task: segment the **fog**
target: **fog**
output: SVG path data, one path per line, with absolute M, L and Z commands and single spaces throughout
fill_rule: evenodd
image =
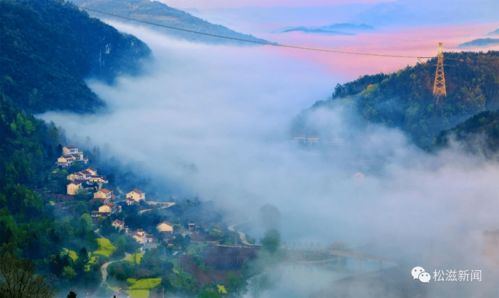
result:
M 249 222 L 249 233 L 259 238 L 258 211 L 265 203 L 278 207 L 282 217 L 280 228 L 284 242 L 289 246 L 328 245 L 336 241 L 397 262 L 443 269 L 481 269 L 490 276 L 494 272 L 481 254 L 482 230 L 499 228 L 497 182 L 499 178 L 499 166 L 478 156 L 469 156 L 461 152 L 458 145 L 433 155 L 418 149 L 398 130 L 364 122 L 355 112 L 354 97 L 338 101 L 328 109 L 320 109 L 306 115 L 307 126 L 314 128 L 320 138 L 318 145 L 303 147 L 294 141 L 290 128 L 297 115 L 317 101 L 328 99 L 336 82 L 345 79 L 340 73 L 332 73 L 321 66 L 294 59 L 285 52 L 264 47 L 232 47 L 203 45 L 170 39 L 145 29 L 113 23 L 121 30 L 135 34 L 152 48 L 154 58 L 146 67 L 146 73 L 139 77 L 120 77 L 113 86 L 89 80 L 89 86 L 108 104 L 108 110 L 86 116 L 57 112 L 46 113 L 40 117 L 63 127 L 70 139 L 76 143 L 100 147 L 105 157 L 113 157 L 135 166 L 137 172 L 154 178 L 166 196 L 175 193 L 198 196 L 202 199 L 214 201 L 225 213 L 227 224 Z M 267 293 L 268 297 L 291 296 L 283 293 L 307 293 L 308 289 L 320 287 L 316 274 L 299 272 L 284 278 L 298 281 L 286 284 L 287 292 L 280 287 Z M 296 278 L 305 274 L 311 278 Z

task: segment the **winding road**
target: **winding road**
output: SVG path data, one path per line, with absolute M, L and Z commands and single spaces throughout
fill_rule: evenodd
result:
M 249 242 L 245 233 L 241 231 L 235 229 L 235 227 L 241 225 L 245 223 L 241 223 L 237 224 L 233 224 L 227 227 L 229 231 L 238 233 L 240 240 L 243 245 L 250 246 L 255 246 L 255 245 Z

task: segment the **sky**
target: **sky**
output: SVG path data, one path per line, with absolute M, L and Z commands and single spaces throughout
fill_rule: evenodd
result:
M 224 14 L 228 15 L 232 12 L 244 22 L 244 18 L 251 21 L 258 21 L 258 23 L 270 24 L 275 21 L 285 23 L 294 23 L 298 22 L 305 26 L 309 23 L 324 22 L 326 24 L 340 22 L 368 22 L 374 25 L 400 26 L 430 24 L 453 24 L 480 23 L 494 21 L 499 21 L 497 15 L 498 3 L 494 0 L 440 0 L 436 1 L 426 0 L 355 0 L 351 1 L 341 0 L 337 1 L 315 0 L 290 0 L 255 1 L 247 0 L 242 1 L 220 0 L 212 1 L 190 0 L 160 0 L 168 5 L 201 13 Z
M 445 0 L 433 1 L 429 0 L 345 1 L 305 1 L 301 0 L 289 1 L 232 1 L 228 0 L 210 1 L 162 0 L 164 3 L 187 10 L 195 15 L 245 33 L 249 33 L 269 40 L 284 43 L 349 50 L 413 55 L 418 56 L 435 56 L 437 42 L 443 42 L 446 51 L 457 51 L 459 44 L 476 38 L 491 37 L 486 34 L 499 27 L 499 2 L 495 0 Z M 318 54 L 295 51 L 287 51 L 292 58 L 313 61 L 322 65 L 333 71 L 341 68 L 347 80 L 363 74 L 391 71 L 417 63 L 417 59 L 377 59 L 324 54 Z M 369 32 L 361 32 L 350 36 L 298 33 L 282 33 L 283 29 L 294 26 L 323 26 L 338 23 L 367 24 L 375 29 Z M 499 49 L 499 46 L 482 49 L 475 48 L 471 50 Z

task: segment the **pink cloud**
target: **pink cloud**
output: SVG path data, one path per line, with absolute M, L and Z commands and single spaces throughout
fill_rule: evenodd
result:
M 445 51 L 462 51 L 457 47 L 461 43 L 476 38 L 483 37 L 485 33 L 497 28 L 499 24 L 459 25 L 415 28 L 393 29 L 388 31 L 369 33 L 352 36 L 331 36 L 297 33 L 281 34 L 273 36 L 267 36 L 267 38 L 283 43 L 306 45 L 314 47 L 332 48 L 349 51 L 416 56 L 435 56 L 438 42 L 443 42 Z M 414 58 L 390 58 L 309 52 L 297 50 L 276 48 L 268 50 L 277 50 L 296 59 L 305 59 L 322 65 L 336 74 L 343 73 L 346 80 L 352 79 L 364 74 L 371 74 L 381 72 L 392 72 L 409 65 L 417 64 L 418 60 Z M 475 50 L 485 50 L 492 49 L 499 50 L 499 46 L 475 49 L 466 49 L 466 51 Z

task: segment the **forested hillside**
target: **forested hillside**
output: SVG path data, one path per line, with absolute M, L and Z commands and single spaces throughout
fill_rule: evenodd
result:
M 75 208 L 83 212 L 84 216 L 75 218 L 55 216 L 53 202 L 47 195 L 59 187 L 60 181 L 65 185 L 65 176 L 56 176 L 53 171 L 55 161 L 60 154 L 63 137 L 56 128 L 35 118 L 31 113 L 62 109 L 78 112 L 91 111 L 102 103 L 86 85 L 83 79 L 92 76 L 109 80 L 121 72 L 138 70 L 139 60 L 149 53 L 148 47 L 136 38 L 121 34 L 111 27 L 79 11 L 75 6 L 57 0 L 0 0 L 0 135 L 2 139 L 0 143 L 0 255 L 8 254 L 33 261 L 52 287 L 64 289 L 66 281 L 71 280 L 72 284 L 82 283 L 89 285 L 99 280 L 94 268 L 83 268 L 88 262 L 87 249 L 95 249 L 96 245 L 90 236 L 94 233 L 90 228 L 90 216 L 76 203 Z M 67 254 L 61 254 L 61 250 L 72 242 L 84 248 L 77 253 L 80 261 L 72 263 Z M 0 291 L 4 294 L 8 286 L 0 277 Z
M 138 70 L 138 58 L 149 55 L 149 50 L 144 43 L 132 36 L 122 34 L 112 27 L 104 24 L 97 19 L 93 19 L 73 5 L 64 1 L 44 0 L 0 0 L 0 92 L 4 93 L 23 109 L 35 113 L 51 110 L 68 110 L 80 112 L 89 112 L 102 104 L 95 94 L 85 85 L 84 78 L 95 77 L 109 81 L 118 74 L 124 72 L 132 72 Z
M 434 58 L 425 63 L 420 63 L 413 67 L 408 67 L 395 73 L 364 76 L 352 82 L 336 86 L 332 100 L 318 103 L 315 107 L 326 106 L 337 98 L 351 97 L 357 104 L 360 114 L 367 120 L 403 129 L 420 147 L 430 148 L 438 135 L 443 131 L 453 127 L 474 115 L 484 111 L 496 111 L 499 107 L 499 52 L 492 51 L 487 53 L 445 53 L 445 70 L 447 86 L 447 96 L 440 99 L 440 103 L 436 105 L 436 99 L 432 93 L 436 62 Z
M 474 116 L 453 128 L 445 131 L 439 135 L 436 141 L 436 145 L 440 147 L 448 146 L 451 141 L 459 142 L 464 149 L 471 152 L 483 154 L 490 157 L 496 154 L 499 149 L 499 111 L 486 111 Z

